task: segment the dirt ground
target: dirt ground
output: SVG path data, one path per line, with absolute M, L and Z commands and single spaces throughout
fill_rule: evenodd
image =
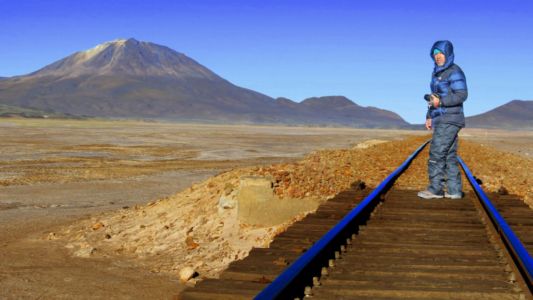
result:
M 533 159 L 533 131 L 521 131 L 517 130 L 513 131 L 505 130 L 490 130 L 482 129 L 466 128 L 460 131 L 460 136 L 465 140 L 472 141 L 480 144 L 489 146 L 505 152 L 516 154 L 528 158 Z
M 0 298 L 167 298 L 178 293 L 181 288 L 176 276 L 157 273 L 125 259 L 113 258 L 80 258 L 71 256 L 60 241 L 43 240 L 42 236 L 58 228 L 103 212 L 119 210 L 172 195 L 217 174 L 240 167 L 267 165 L 297 161 L 310 152 L 320 149 L 348 148 L 367 139 L 397 140 L 408 134 L 423 134 L 419 132 L 333 128 L 282 127 L 268 126 L 233 126 L 159 123 L 122 121 L 94 121 L 0 119 L 1 150 L 0 157 Z
M 357 129 L 260 126 L 234 126 L 157 123 L 125 121 L 88 121 L 0 119 L 1 150 L 0 155 L 0 298 L 14 299 L 25 298 L 78 298 L 167 299 L 178 294 L 183 287 L 172 268 L 177 262 L 164 263 L 170 259 L 163 254 L 184 255 L 173 260 L 195 261 L 205 259 L 206 245 L 213 244 L 212 236 L 204 234 L 214 229 L 229 235 L 237 233 L 227 224 L 220 226 L 217 222 L 231 217 L 223 214 L 211 219 L 210 214 L 216 215 L 217 193 L 244 174 L 272 176 L 279 184 L 275 191 L 279 196 L 294 199 L 310 196 L 328 197 L 360 178 L 372 186 L 395 168 L 429 133 L 422 131 L 364 130 Z M 527 194 L 529 181 L 519 182 L 531 169 L 532 159 L 533 133 L 466 129 L 460 133 L 463 140 L 474 142 L 462 144 L 464 159 L 472 162 L 471 169 L 477 174 L 486 175 L 488 188 L 495 189 L 504 184 L 511 192 Z M 259 234 L 270 237 L 276 232 L 237 228 L 238 234 L 223 241 L 245 244 L 226 255 L 228 259 L 245 255 L 241 250 L 258 242 Z M 190 229 L 184 227 L 188 249 L 176 244 L 173 237 L 181 242 L 183 237 L 151 229 L 148 220 L 158 226 L 166 224 L 193 224 L 195 237 L 189 240 Z M 77 242 L 102 249 L 102 255 L 75 256 L 67 246 Z M 399 183 L 413 189 L 424 186 L 408 175 Z M 410 171 L 417 174 L 424 172 L 424 161 L 420 159 Z M 105 223 L 106 228 L 94 230 L 99 220 Z M 125 251 L 119 255 L 111 253 L 113 248 Z M 421 136 L 414 139 L 402 140 L 411 135 Z M 181 208 L 181 215 L 169 210 Z M 213 253 L 210 259 L 215 259 L 221 253 Z M 115 240 L 115 236 L 123 235 L 123 240 Z M 397 142 L 380 144 L 384 141 Z

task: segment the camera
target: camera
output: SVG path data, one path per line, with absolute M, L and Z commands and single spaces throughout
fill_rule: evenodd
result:
M 427 103 L 429 108 L 430 107 L 434 106 L 433 105 L 433 103 L 431 101 L 431 97 L 432 95 L 435 96 L 435 97 L 440 99 L 440 96 L 438 94 L 434 93 L 430 94 L 426 94 L 424 95 L 424 99 Z

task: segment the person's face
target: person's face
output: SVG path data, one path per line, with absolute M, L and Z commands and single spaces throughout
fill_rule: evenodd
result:
M 434 55 L 434 59 L 437 65 L 439 66 L 443 66 L 445 63 L 446 59 L 444 54 L 442 53 L 436 53 L 438 54 Z

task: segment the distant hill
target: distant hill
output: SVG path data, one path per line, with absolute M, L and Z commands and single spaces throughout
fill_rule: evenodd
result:
M 144 42 L 133 39 L 122 39 L 104 43 L 88 50 L 78 52 L 27 75 L 7 78 L 0 81 L 0 104 L 75 115 L 121 118 L 144 118 L 186 121 L 199 121 L 241 123 L 272 123 L 338 125 L 362 127 L 404 127 L 410 125 L 393 112 L 370 107 L 361 107 L 345 97 L 336 96 L 332 97 L 310 98 L 298 103 L 285 98 L 274 99 L 263 94 L 234 85 L 192 59 L 167 47 L 148 42 Z
M 513 100 L 503 105 L 484 113 L 466 118 L 466 123 L 467 127 L 480 128 L 491 128 L 514 129 L 533 129 L 533 100 Z
M 300 122 L 307 123 L 337 124 L 346 126 L 370 128 L 389 127 L 406 127 L 410 125 L 399 116 L 393 112 L 372 107 L 363 107 L 343 96 L 327 96 L 323 97 L 314 97 L 305 99 L 299 103 L 290 100 L 285 98 L 277 99 L 280 104 L 292 110 L 294 116 L 301 116 Z

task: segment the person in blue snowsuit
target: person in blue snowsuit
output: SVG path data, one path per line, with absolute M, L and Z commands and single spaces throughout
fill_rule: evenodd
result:
M 419 192 L 418 196 L 425 199 L 444 198 L 459 199 L 463 197 L 461 175 L 459 170 L 457 157 L 458 133 L 465 125 L 465 119 L 463 109 L 463 103 L 467 98 L 468 94 L 465 75 L 459 66 L 454 63 L 454 54 L 452 42 L 444 40 L 435 42 L 431 49 L 430 54 L 435 63 L 430 86 L 432 91 L 426 116 L 426 126 L 428 130 L 433 129 L 433 135 L 430 147 L 428 166 L 429 185 L 426 190 Z

